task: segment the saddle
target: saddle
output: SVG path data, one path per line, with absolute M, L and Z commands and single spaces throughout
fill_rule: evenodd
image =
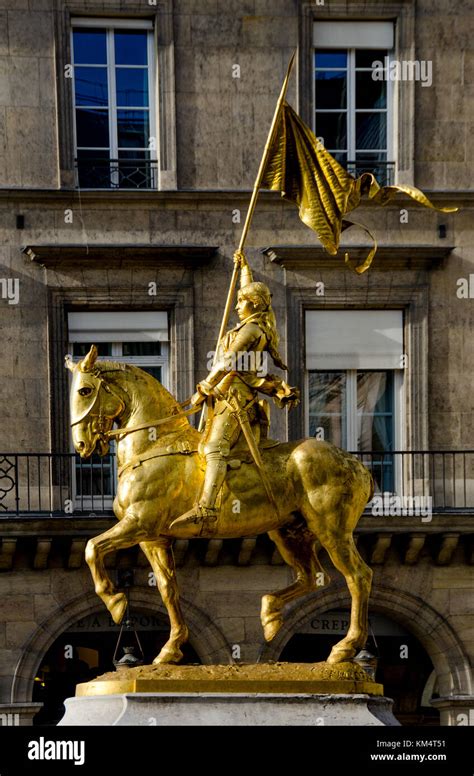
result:
M 245 440 L 241 441 L 240 438 L 236 446 L 232 450 L 228 462 L 228 469 L 239 469 L 242 463 L 253 464 L 255 463 L 251 454 L 246 444 Z M 281 441 L 270 439 L 266 439 L 258 445 L 260 451 L 265 451 L 280 445 Z

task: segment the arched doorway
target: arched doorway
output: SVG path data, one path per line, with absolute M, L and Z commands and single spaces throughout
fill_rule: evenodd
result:
M 436 696 L 436 688 L 432 679 L 434 668 L 429 656 L 416 637 L 394 620 L 384 615 L 373 613 L 370 618 L 370 635 L 367 647 L 377 658 L 376 680 L 382 684 L 386 695 L 394 700 L 393 712 L 402 725 L 430 726 L 439 725 L 439 712 L 430 704 L 431 692 Z M 333 645 L 343 637 L 347 631 L 350 618 L 349 610 L 339 609 L 315 615 L 294 634 L 286 644 L 280 656 L 280 660 L 296 662 L 318 662 L 326 659 Z
M 436 704 L 441 710 L 441 724 L 454 724 L 458 700 L 472 698 L 472 675 L 469 656 L 464 645 L 449 619 L 421 597 L 406 590 L 378 583 L 373 587 L 369 603 L 369 611 L 372 617 L 379 614 L 384 616 L 401 627 L 418 642 L 418 647 L 422 649 L 434 666 L 435 676 L 428 677 L 423 696 L 433 698 L 438 694 L 444 705 Z M 262 662 L 279 660 L 283 656 L 285 647 L 296 633 L 304 632 L 311 620 L 327 612 L 340 611 L 349 612 L 350 601 L 346 586 L 336 583 L 321 591 L 308 595 L 305 600 L 290 605 L 285 612 L 284 624 L 274 640 L 263 647 L 260 658 Z M 319 658 L 315 649 L 312 660 L 326 659 L 329 649 Z M 412 642 L 414 656 L 417 649 L 416 643 Z M 397 681 L 394 670 L 390 681 Z M 421 661 L 427 659 L 421 654 Z
M 43 703 L 43 707 L 33 719 L 33 725 L 56 725 L 64 714 L 64 700 L 74 695 L 77 684 L 89 681 L 104 673 L 115 670 L 113 659 L 118 643 L 121 628 L 115 624 L 107 612 L 96 612 L 80 619 L 57 637 L 44 656 L 35 677 L 33 693 L 33 701 Z M 136 632 L 143 652 L 145 665 L 151 663 L 169 637 L 169 624 L 163 614 L 146 611 L 135 611 L 131 616 L 132 629 L 122 631 L 117 658 L 124 656 L 123 647 L 132 646 L 137 650 Z M 191 644 L 187 643 L 182 647 L 184 655 L 183 664 L 202 662 Z
M 51 611 L 36 629 L 24 645 L 13 675 L 11 697 L 12 704 L 31 703 L 37 692 L 35 685 L 41 686 L 42 679 L 40 671 L 46 664 L 46 659 L 55 666 L 64 662 L 66 645 L 72 647 L 73 660 L 78 661 L 76 675 L 81 678 L 76 681 L 87 681 L 93 671 L 99 674 L 108 669 L 107 660 L 112 660 L 115 644 L 115 636 L 105 637 L 110 623 L 107 612 L 95 593 L 89 592 L 71 599 Z M 181 607 L 190 632 L 189 646 L 185 654 L 188 661 L 209 664 L 217 663 L 226 664 L 232 663 L 231 647 L 221 631 L 205 612 L 182 596 Z M 145 660 L 153 659 L 166 639 L 169 632 L 168 616 L 164 606 L 157 598 L 156 592 L 140 586 L 134 586 L 130 596 L 130 606 L 132 614 L 150 619 L 138 621 L 137 628 L 146 653 Z M 76 634 L 84 633 L 84 629 L 100 633 L 102 627 L 102 634 L 99 639 L 102 647 L 98 649 L 93 636 L 87 636 L 88 641 Z

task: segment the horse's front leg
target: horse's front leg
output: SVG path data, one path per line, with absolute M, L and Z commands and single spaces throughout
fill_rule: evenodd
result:
M 85 554 L 86 561 L 89 566 L 97 595 L 103 600 L 115 623 L 119 624 L 123 618 L 127 605 L 127 601 L 125 593 L 117 591 L 105 568 L 104 561 L 105 556 L 111 552 L 137 544 L 144 534 L 139 528 L 138 521 L 133 517 L 125 517 L 124 519 L 102 534 L 89 540 L 86 547 Z
M 169 639 L 152 663 L 179 663 L 183 656 L 180 646 L 188 640 L 188 630 L 181 609 L 179 599 L 179 591 L 176 576 L 175 564 L 172 546 L 172 540 L 164 538 L 153 542 L 141 542 L 140 546 L 152 566 L 156 579 L 158 588 L 170 619 L 171 629 Z

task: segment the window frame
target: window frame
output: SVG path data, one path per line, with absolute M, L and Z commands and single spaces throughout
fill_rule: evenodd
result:
M 364 452 L 356 450 L 357 434 L 357 372 L 381 371 L 392 372 L 394 376 L 393 389 L 394 393 L 393 398 L 393 439 L 394 451 L 403 451 L 405 442 L 404 435 L 405 424 L 404 407 L 404 369 L 371 370 L 367 369 L 338 369 L 333 371 L 344 372 L 346 375 L 346 393 L 347 415 L 345 431 L 348 445 L 346 449 L 350 452 Z M 309 372 L 326 372 L 330 370 L 305 369 L 304 380 L 304 386 L 305 400 L 304 405 L 305 421 L 305 436 L 309 436 L 310 417 L 309 382 Z
M 111 510 L 117 489 L 118 483 L 118 474 L 115 442 L 112 438 L 110 442 L 110 449 L 108 455 L 111 455 L 110 464 L 102 463 L 100 469 L 110 468 L 112 493 L 97 495 L 84 495 L 78 494 L 77 456 L 72 460 L 71 483 L 73 504 L 75 509 L 86 510 Z M 170 367 L 169 363 L 170 347 L 169 341 L 160 341 L 161 351 L 160 356 L 123 356 L 122 353 L 124 341 L 111 341 L 111 352 L 110 356 L 103 357 L 99 360 L 109 360 L 133 365 L 142 368 L 157 366 L 161 367 L 161 384 L 170 391 L 169 379 L 170 375 Z M 90 459 L 80 466 L 84 469 L 91 467 L 91 471 L 99 466 Z M 68 352 L 73 353 L 74 342 L 68 338 Z M 82 356 L 72 356 L 72 361 L 77 364 L 82 360 Z M 70 437 L 70 452 L 75 453 L 72 437 Z M 72 381 L 72 375 L 69 375 L 69 389 Z M 94 333 L 91 333 L 91 341 L 94 342 Z M 138 338 L 137 342 L 146 341 Z
M 362 46 L 340 49 L 347 52 L 348 57 L 346 66 L 347 80 L 347 106 L 345 110 L 340 108 L 328 109 L 322 109 L 318 112 L 331 113 L 346 113 L 346 125 L 347 137 L 346 150 L 332 149 L 325 145 L 330 154 L 341 153 L 346 153 L 346 165 L 352 162 L 357 163 L 357 153 L 363 153 L 386 154 L 385 162 L 397 164 L 396 144 L 394 131 L 396 114 L 397 83 L 389 79 L 385 81 L 387 88 L 387 107 L 383 109 L 357 109 L 356 102 L 356 72 L 368 72 L 370 68 L 356 68 L 356 51 L 371 51 Z M 386 149 L 362 149 L 356 150 L 356 119 L 357 113 L 385 113 L 387 118 L 386 133 Z M 316 73 L 324 68 L 316 68 L 316 51 L 334 50 L 334 46 L 328 48 L 312 45 L 312 60 L 313 64 L 312 75 L 312 128 L 317 137 L 322 138 L 317 134 L 316 119 L 318 110 L 316 106 Z M 388 67 L 394 59 L 394 50 L 387 50 L 385 55 L 389 58 Z M 337 68 L 325 68 L 323 70 L 336 72 L 345 69 L 337 66 Z
M 149 163 L 156 166 L 156 174 L 151 176 L 154 186 L 143 187 L 144 190 L 157 190 L 159 186 L 159 153 L 157 111 L 157 57 L 155 53 L 155 43 L 154 26 L 151 20 L 138 19 L 90 18 L 72 17 L 70 27 L 70 44 L 72 75 L 72 117 L 74 158 L 78 160 L 78 150 L 103 151 L 107 150 L 109 154 L 109 161 L 118 160 L 117 169 L 111 169 L 110 178 L 110 186 L 102 187 L 106 190 L 114 189 L 125 190 L 130 187 L 119 186 L 119 164 L 117 107 L 114 36 L 115 30 L 124 30 L 128 31 L 147 30 L 147 53 L 148 95 L 149 103 L 148 107 L 149 127 L 148 147 L 140 149 L 126 149 L 139 152 L 149 151 Z M 81 28 L 102 28 L 106 30 L 107 72 L 108 100 L 107 110 L 108 116 L 109 148 L 83 147 L 78 148 L 76 110 L 85 106 L 76 106 L 74 46 L 74 31 Z M 96 187 L 78 187 L 82 190 L 95 190 Z M 141 105 L 140 110 L 146 110 Z

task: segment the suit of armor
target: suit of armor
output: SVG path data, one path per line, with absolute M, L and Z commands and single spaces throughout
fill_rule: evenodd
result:
M 299 394 L 277 376 L 259 373 L 269 351 L 278 365 L 284 367 L 271 341 L 271 335 L 267 318 L 270 307 L 271 295 L 264 283 L 254 283 L 250 268 L 244 259 L 241 264 L 241 287 L 237 309 L 241 318 L 240 323 L 226 333 L 220 345 L 217 361 L 206 378 L 198 384 L 192 403 L 199 403 L 209 396 L 214 397 L 215 403 L 209 410 L 203 438 L 200 447 L 206 458 L 206 471 L 204 484 L 198 505 L 173 523 L 182 524 L 191 522 L 216 521 L 218 514 L 216 501 L 225 478 L 230 453 L 242 433 L 238 415 L 244 412 L 251 425 L 258 424 L 262 411 L 257 401 L 259 392 L 272 396 L 280 407 L 297 402 Z

